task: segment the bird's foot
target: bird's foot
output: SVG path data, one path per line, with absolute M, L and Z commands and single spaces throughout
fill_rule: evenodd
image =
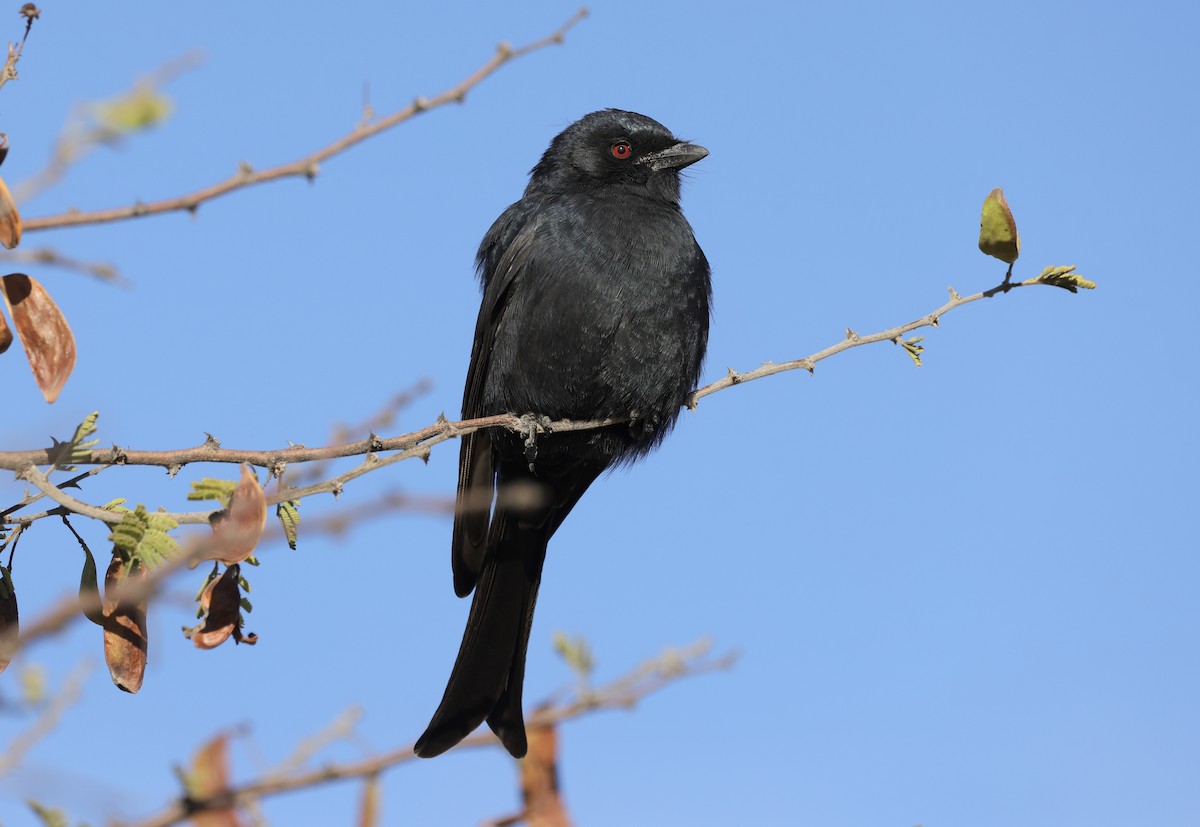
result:
M 521 432 L 524 437 L 525 455 L 531 474 L 534 470 L 537 454 L 537 438 L 539 433 L 549 432 L 551 423 L 550 417 L 529 413 L 520 417 L 522 424 Z

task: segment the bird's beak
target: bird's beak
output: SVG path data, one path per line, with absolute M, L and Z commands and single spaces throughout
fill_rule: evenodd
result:
M 685 142 L 680 142 L 663 150 L 645 155 L 640 159 L 641 163 L 649 165 L 652 170 L 659 171 L 670 169 L 682 169 L 702 159 L 708 155 L 708 150 L 701 146 Z

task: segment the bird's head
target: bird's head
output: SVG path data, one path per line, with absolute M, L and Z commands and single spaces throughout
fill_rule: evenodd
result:
M 532 171 L 528 192 L 618 187 L 640 191 L 657 199 L 678 202 L 680 194 L 679 171 L 709 155 L 705 148 L 676 138 L 662 124 L 641 114 L 615 109 L 607 109 L 588 114 L 568 127 L 555 137 L 539 162 Z

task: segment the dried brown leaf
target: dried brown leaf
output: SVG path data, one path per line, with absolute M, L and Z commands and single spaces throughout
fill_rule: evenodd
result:
M 196 753 L 187 776 L 188 797 L 194 801 L 203 801 L 224 793 L 230 784 L 229 734 L 222 733 L 209 740 Z M 234 808 L 203 810 L 192 815 L 191 822 L 196 827 L 241 827 L 242 822 Z
M 17 333 L 20 338 L 38 385 L 48 403 L 54 403 L 75 366 L 76 355 L 75 340 L 65 318 L 55 302 L 38 282 L 25 274 L 15 273 L 4 276 L 0 283 L 0 287 Z
M 10 347 L 14 337 L 11 329 L 8 324 L 4 314 L 0 313 L 0 354 L 4 353 Z
M 138 692 L 142 685 L 147 659 L 147 598 L 134 605 L 120 598 L 120 592 L 129 581 L 145 578 L 149 570 L 139 565 L 130 570 L 119 554 L 115 554 L 106 573 L 103 607 L 105 617 L 104 636 L 104 655 L 113 683 L 121 690 L 132 693 Z
M 191 771 L 188 775 L 188 794 L 195 799 L 206 799 L 223 792 L 228 788 L 230 774 L 228 750 L 229 734 L 221 733 L 203 744 L 193 758 Z
M 198 649 L 211 649 L 217 647 L 231 636 L 239 643 L 255 644 L 258 636 L 252 634 L 243 636 L 240 627 L 241 594 L 238 586 L 239 570 L 237 564 L 227 568 L 223 574 L 209 583 L 200 597 L 200 607 L 204 615 L 203 621 L 196 626 L 185 630 L 185 635 L 191 639 Z
M 12 249 L 19 245 L 21 237 L 22 227 L 20 215 L 4 180 L 0 177 L 0 242 L 5 248 Z
M 229 506 L 213 514 L 210 521 L 214 535 L 214 550 L 207 558 L 220 561 L 228 565 L 237 564 L 251 556 L 263 533 L 267 516 L 266 498 L 254 472 L 247 463 L 241 466 L 241 478 L 230 498 Z

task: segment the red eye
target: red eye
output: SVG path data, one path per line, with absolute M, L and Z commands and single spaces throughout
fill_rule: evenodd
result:
M 625 159 L 631 156 L 632 152 L 632 149 L 629 143 L 621 141 L 612 145 L 611 150 L 611 154 L 618 159 Z

